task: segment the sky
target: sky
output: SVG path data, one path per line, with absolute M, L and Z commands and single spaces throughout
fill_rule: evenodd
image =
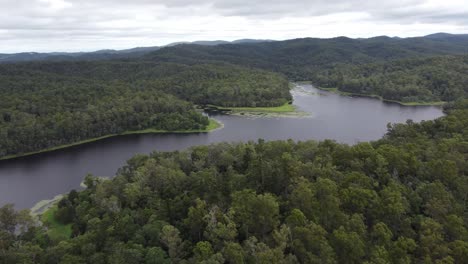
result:
M 0 0 L 0 8 L 3 12 L 0 18 L 0 53 L 68 51 L 92 51 L 102 49 L 120 49 L 151 46 L 160 46 L 173 42 L 203 40 L 233 40 L 246 38 L 279 40 L 308 37 L 325 38 L 343 36 L 355 38 L 385 35 L 403 37 L 421 36 L 437 32 L 458 33 L 468 33 L 468 7 L 467 0 L 284 0 L 95 0 Z

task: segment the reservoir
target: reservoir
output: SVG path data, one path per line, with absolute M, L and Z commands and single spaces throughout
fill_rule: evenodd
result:
M 435 119 L 443 115 L 441 108 L 429 106 L 404 106 L 394 103 L 386 103 L 375 99 L 362 97 L 347 97 L 319 90 L 310 85 L 299 85 L 292 91 L 294 103 L 298 110 L 308 113 L 308 117 L 254 117 L 223 115 L 212 115 L 212 117 L 224 124 L 224 128 L 208 133 L 180 134 L 146 134 L 119 136 L 64 149 L 10 160 L 0 161 L 0 206 L 9 203 L 14 203 L 17 209 L 30 208 L 39 201 L 48 199 L 71 190 L 80 188 L 80 183 L 88 173 L 103 177 L 111 177 L 127 160 L 138 153 L 147 154 L 153 151 L 165 151 L 182 150 L 193 146 L 210 144 L 220 142 L 236 142 L 262 139 L 269 140 L 279 140 L 292 139 L 298 141 L 332 139 L 342 143 L 353 144 L 364 141 L 377 140 L 385 134 L 388 123 L 402 123 L 409 119 L 416 122 Z

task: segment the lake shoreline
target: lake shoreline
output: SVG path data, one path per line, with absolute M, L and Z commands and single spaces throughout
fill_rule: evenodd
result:
M 177 134 L 205 133 L 213 132 L 224 127 L 224 124 L 210 117 L 210 122 L 208 126 L 204 129 L 192 130 L 187 130 L 171 131 L 163 130 L 149 129 L 133 131 L 127 131 L 122 133 L 116 134 L 107 135 L 95 138 L 88 139 L 80 141 L 73 143 L 61 145 L 54 147 L 46 149 L 15 155 L 11 155 L 0 158 L 0 161 L 4 161 L 35 155 L 73 147 L 90 143 L 109 138 L 120 136 L 142 134 L 168 134 L 172 133 Z
M 208 133 L 191 133 L 179 134 L 175 133 L 119 136 L 57 151 L 9 160 L 0 162 L 0 204 L 14 203 L 17 209 L 33 208 L 37 212 L 43 212 L 54 203 L 52 198 L 59 194 L 65 194 L 74 189 L 81 189 L 84 176 L 88 174 L 111 177 L 132 157 L 138 154 L 146 154 L 155 151 L 169 152 L 188 149 L 193 146 L 216 144 L 222 142 L 240 142 L 257 141 L 260 137 L 267 141 L 283 140 L 306 141 L 310 140 L 319 141 L 331 139 L 344 144 L 354 145 L 360 142 L 376 140 L 385 135 L 387 123 L 403 123 L 410 118 L 416 122 L 434 119 L 444 115 L 437 107 L 406 107 L 395 104 L 383 104 L 379 100 L 350 98 L 327 93 L 308 85 L 301 85 L 291 93 L 297 110 L 311 114 L 311 118 L 287 118 L 238 116 L 208 113 L 210 117 L 214 118 L 224 124 L 224 129 Z M 137 131 L 141 134 L 150 131 Z M 319 94 L 328 94 L 328 96 L 319 96 Z
M 201 107 L 206 111 L 221 113 L 227 115 L 239 116 L 250 117 L 306 117 L 310 115 L 310 114 L 304 112 L 298 111 L 296 106 L 294 106 L 292 100 L 280 106 L 272 107 L 227 107 L 212 105 L 206 105 Z
M 347 92 L 342 91 L 337 88 L 329 88 L 313 86 L 318 89 L 340 95 L 344 96 L 355 97 L 363 97 L 377 99 L 383 102 L 391 103 L 395 103 L 404 106 L 433 106 L 440 107 L 447 103 L 447 102 L 443 101 L 433 102 L 404 102 L 396 100 L 386 99 L 379 95 L 371 94 L 366 94 Z M 314 85 L 309 81 L 305 81 L 301 82 L 296 82 L 299 84 L 307 84 Z

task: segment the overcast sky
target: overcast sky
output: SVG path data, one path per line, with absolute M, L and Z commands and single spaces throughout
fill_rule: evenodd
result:
M 0 53 L 7 53 L 27 51 L 88 51 L 102 49 L 121 49 L 142 46 L 157 46 L 178 41 L 211 40 L 232 40 L 244 38 L 269 39 L 279 40 L 304 37 L 318 37 L 325 38 L 338 36 L 359 37 L 368 37 L 382 35 L 406 37 L 424 35 L 437 32 L 468 33 L 468 0 L 282 0 L 106 0 L 0 0 L 0 8 L 3 12 L 0 18 Z

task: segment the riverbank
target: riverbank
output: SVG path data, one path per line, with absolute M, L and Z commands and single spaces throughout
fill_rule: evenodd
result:
M 97 141 L 108 138 L 119 136 L 137 134 L 160 134 L 173 133 L 177 134 L 198 133 L 206 133 L 214 131 L 223 128 L 223 124 L 214 119 L 210 118 L 209 121 L 209 125 L 205 129 L 185 130 L 171 131 L 165 130 L 149 129 L 134 131 L 128 131 L 121 133 L 117 134 L 113 134 L 95 138 L 88 139 L 80 141 L 73 143 L 62 145 L 46 149 L 33 152 L 26 153 L 15 155 L 11 155 L 0 158 L 0 161 L 5 160 L 12 159 L 34 155 L 49 152 L 67 148 L 85 144 Z

